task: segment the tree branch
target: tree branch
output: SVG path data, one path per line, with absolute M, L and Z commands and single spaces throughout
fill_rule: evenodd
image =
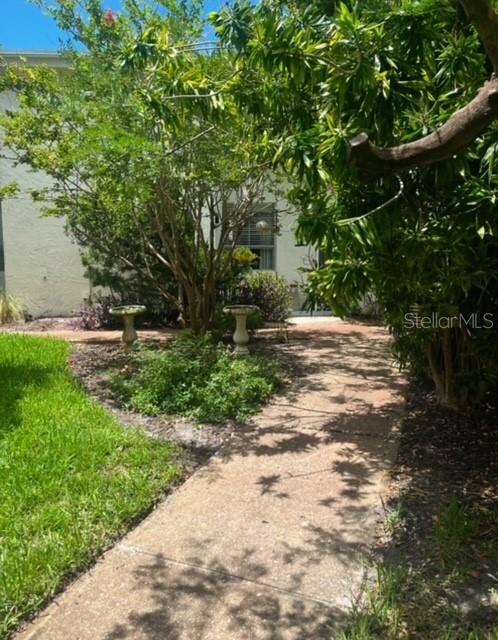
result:
M 361 178 L 365 181 L 370 181 L 396 174 L 404 170 L 419 166 L 425 166 L 454 156 L 470 145 L 494 120 L 498 119 L 498 81 L 494 76 L 498 75 L 498 17 L 491 0 L 459 0 L 469 20 L 477 31 L 494 70 L 494 75 L 479 91 L 476 97 L 467 105 L 452 115 L 447 122 L 432 133 L 416 141 L 389 148 L 379 148 L 371 143 L 366 133 L 362 133 L 350 141 L 350 162 L 357 167 Z
M 404 189 L 404 184 L 400 177 L 396 176 L 399 183 L 399 188 L 396 194 L 380 205 L 369 211 L 361 215 L 346 219 L 342 219 L 337 221 L 337 226 L 343 226 L 360 221 L 386 208 L 398 200 L 402 196 Z
M 389 148 L 379 148 L 371 143 L 366 133 L 362 133 L 350 141 L 350 162 L 357 167 L 361 178 L 366 181 L 372 181 L 382 177 L 386 177 L 417 166 L 425 166 L 454 156 L 473 142 L 498 116 L 498 79 L 493 78 L 482 87 L 475 98 L 467 105 L 453 114 L 448 121 L 434 132 L 416 141 Z
M 459 0 L 469 20 L 473 25 L 477 31 L 487 54 L 493 66 L 495 74 L 498 73 L 498 16 L 490 0 Z

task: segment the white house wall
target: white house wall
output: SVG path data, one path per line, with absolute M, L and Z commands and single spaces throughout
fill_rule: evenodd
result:
M 22 192 L 14 198 L 4 199 L 2 203 L 2 216 L 5 269 L 4 279 L 6 292 L 21 299 L 25 303 L 28 313 L 34 317 L 41 316 L 68 315 L 74 312 L 89 294 L 89 283 L 85 277 L 78 248 L 73 244 L 64 231 L 63 221 L 56 218 L 41 218 L 40 207 L 32 202 L 25 190 L 45 187 L 51 183 L 43 174 L 31 172 L 25 165 L 14 167 L 11 161 L 0 158 L 0 186 L 16 181 L 21 187 Z M 14 109 L 16 105 L 13 95 L 4 92 L 0 97 L 0 110 Z
M 308 246 L 297 245 L 295 236 L 296 214 L 285 213 L 279 215 L 279 232 L 276 238 L 275 271 L 284 277 L 291 284 L 302 283 L 305 279 L 305 275 L 301 269 L 312 265 L 316 255 L 316 251 Z

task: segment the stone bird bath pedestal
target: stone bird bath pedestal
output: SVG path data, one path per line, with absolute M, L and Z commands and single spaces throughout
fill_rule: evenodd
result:
M 117 306 L 110 309 L 110 315 L 122 317 L 124 325 L 124 330 L 122 336 L 122 341 L 124 344 L 127 351 L 137 339 L 137 333 L 134 326 L 134 320 L 135 316 L 143 314 L 146 311 L 146 307 L 142 305 L 125 305 L 121 306 Z
M 242 356 L 250 354 L 247 346 L 249 339 L 249 335 L 247 329 L 247 317 L 260 309 L 254 305 L 231 305 L 224 308 L 224 313 L 234 315 L 236 322 L 236 328 L 233 336 L 233 340 L 235 345 L 234 352 L 234 356 Z

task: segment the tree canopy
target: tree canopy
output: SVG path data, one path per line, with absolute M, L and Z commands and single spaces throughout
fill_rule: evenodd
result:
M 324 266 L 310 274 L 311 298 L 324 301 L 342 316 L 349 313 L 373 293 L 395 338 L 394 347 L 399 363 L 433 379 L 441 401 L 456 406 L 482 398 L 497 382 L 496 320 L 498 292 L 498 246 L 496 154 L 498 150 L 498 129 L 494 113 L 466 139 L 465 151 L 456 155 L 442 150 L 437 163 L 421 161 L 390 165 L 392 157 L 379 157 L 361 164 L 361 152 L 370 149 L 370 140 L 387 147 L 417 145 L 428 136 L 441 141 L 441 129 L 457 117 L 467 122 L 476 95 L 494 91 L 493 58 L 488 39 L 480 37 L 463 9 L 469 4 L 448 0 L 371 0 L 315 3 L 265 0 L 257 5 L 242 1 L 212 17 L 223 40 L 237 51 L 238 81 L 236 96 L 243 108 L 258 119 L 260 135 L 267 140 L 275 163 L 284 168 L 292 184 L 290 196 L 299 209 L 299 233 L 301 240 L 319 247 L 324 257 Z M 444 317 L 443 325 L 434 324 L 422 331 L 406 321 L 413 308 L 419 309 L 414 316 Z M 486 313 L 495 319 L 494 328 L 478 328 L 459 320 L 476 314 L 481 324 Z
M 263 0 L 255 10 L 250 2 L 244 0 L 214 17 L 220 33 L 242 53 L 245 60 L 265 68 L 283 71 L 277 91 L 288 89 L 292 99 L 287 115 L 301 117 L 301 109 L 306 107 L 299 98 L 300 90 L 314 85 L 315 105 L 325 114 L 330 115 L 330 103 L 348 108 L 344 101 L 353 98 L 360 113 L 356 122 L 350 123 L 355 136 L 347 138 L 350 164 L 356 167 L 362 180 L 371 180 L 391 175 L 413 167 L 428 165 L 453 156 L 467 147 L 498 118 L 498 85 L 494 75 L 498 70 L 498 17 L 492 0 L 447 0 L 387 1 L 303 3 L 299 1 Z M 384 131 L 368 118 L 368 114 L 381 107 L 382 98 L 396 109 L 402 108 L 412 119 L 400 130 Z M 444 99 L 444 80 L 450 66 L 462 55 L 467 55 L 473 66 L 465 82 L 451 88 L 459 93 L 459 101 Z M 415 119 L 408 101 L 423 88 L 426 94 L 422 107 L 429 108 L 420 114 L 426 122 Z M 432 57 L 432 67 L 421 74 L 420 63 L 427 53 Z M 411 80 L 400 85 L 395 82 L 400 72 Z M 452 20 L 455 28 L 447 31 L 448 20 Z M 439 104 L 433 108 L 431 104 L 436 94 Z M 397 95 L 400 103 L 392 104 Z M 349 137 L 351 131 L 341 131 Z M 417 120 L 423 125 L 416 129 Z

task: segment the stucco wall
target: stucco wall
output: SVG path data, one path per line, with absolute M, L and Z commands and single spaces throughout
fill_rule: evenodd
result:
M 45 175 L 31 172 L 25 165 L 14 167 L 11 161 L 0 158 L 0 185 L 16 181 L 21 187 L 22 192 L 14 198 L 5 199 L 2 203 L 3 238 L 5 261 L 5 288 L 8 293 L 22 299 L 27 307 L 28 313 L 35 317 L 43 315 L 69 315 L 77 309 L 85 297 L 89 296 L 89 284 L 85 277 L 78 249 L 65 234 L 62 220 L 54 218 L 41 218 L 39 206 L 33 203 L 26 191 L 27 189 L 45 187 L 50 183 Z M 15 101 L 12 95 L 4 93 L 0 95 L 0 109 L 15 109 Z
M 302 283 L 306 276 L 299 270 L 303 267 L 310 267 L 315 258 L 316 254 L 315 250 L 307 246 L 297 246 L 295 237 L 296 215 L 288 213 L 279 214 L 279 224 L 280 230 L 276 240 L 276 272 L 280 274 L 286 278 L 290 284 L 297 283 Z

